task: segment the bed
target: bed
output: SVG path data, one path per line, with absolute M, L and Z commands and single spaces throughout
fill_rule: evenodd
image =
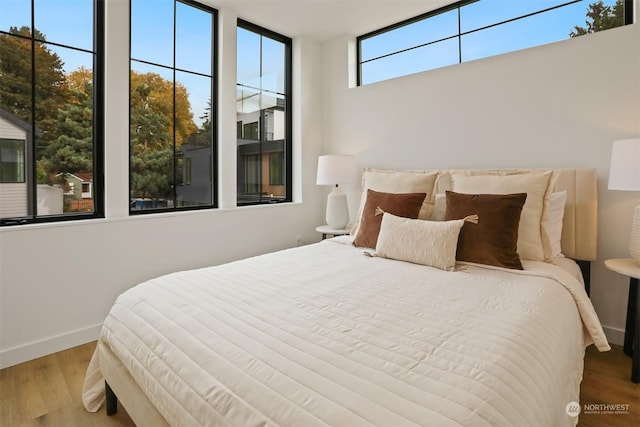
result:
M 577 417 L 566 408 L 578 400 L 585 347 L 594 343 L 601 352 L 610 348 L 585 290 L 585 267 L 571 260 L 595 260 L 597 211 L 596 173 L 594 169 L 569 168 L 548 170 L 464 170 L 398 171 L 364 170 L 363 195 L 354 234 L 213 267 L 173 273 L 144 282 L 119 296 L 105 322 L 85 379 L 83 399 L 86 410 L 96 412 L 106 400 L 108 413 L 115 411 L 116 395 L 137 426 L 221 426 L 225 425 L 342 426 L 468 425 L 473 426 L 576 425 Z M 454 243 L 452 264 L 443 240 L 459 242 L 474 218 L 451 218 L 455 197 L 467 197 L 469 191 L 500 197 L 524 185 L 525 202 L 518 217 L 517 252 L 531 254 L 520 258 L 521 269 L 457 259 L 462 253 Z M 410 219 L 393 213 L 398 195 L 424 194 Z M 376 244 L 353 245 L 364 238 L 372 205 L 379 223 Z M 431 249 L 406 248 L 414 236 L 418 244 L 431 239 Z M 561 209 L 561 226 L 548 218 L 552 209 Z M 480 207 L 474 223 L 484 224 L 488 217 Z M 551 199 L 561 192 L 563 203 L 552 208 Z M 537 235 L 522 226 L 526 222 L 537 223 Z M 556 239 L 539 235 L 545 229 L 555 230 Z M 531 233 L 540 247 L 522 240 Z M 541 193 L 540 206 L 535 206 L 536 192 Z M 402 259 L 422 253 L 423 259 Z M 406 233 L 398 238 L 395 226 Z M 532 205 L 538 216 L 531 221 Z

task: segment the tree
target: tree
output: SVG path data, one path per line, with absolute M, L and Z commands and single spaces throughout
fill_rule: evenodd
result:
M 174 111 L 174 103 L 173 82 L 165 79 L 155 73 L 140 73 L 131 71 L 131 127 L 132 133 L 144 125 L 144 116 L 148 114 L 160 114 L 167 118 L 162 129 L 158 128 L 150 130 L 148 135 L 168 135 L 167 141 L 173 143 L 172 138 L 175 124 L 175 144 L 177 149 L 193 133 L 198 129 L 194 122 L 187 90 L 184 85 L 177 82 L 175 86 L 175 120 L 173 119 Z M 153 146 L 154 141 L 148 140 L 146 146 Z
M 198 128 L 194 123 L 186 88 L 180 83 L 175 83 L 175 109 L 174 105 L 174 84 L 155 73 L 141 73 L 131 71 L 130 116 L 131 168 L 131 187 L 132 197 L 159 198 L 173 199 L 174 173 L 174 155 Z
M 11 27 L 8 34 L 0 34 L 0 86 L 1 90 L 0 107 L 28 122 L 35 118 L 35 124 L 42 133 L 38 142 L 38 146 L 46 146 L 54 140 L 57 134 L 56 129 L 57 110 L 63 107 L 69 101 L 66 79 L 61 58 L 54 52 L 47 48 L 44 35 L 35 29 L 34 34 L 36 40 L 33 45 L 35 57 L 35 82 L 32 82 L 31 41 L 31 32 L 29 27 L 23 26 L 21 28 Z M 36 99 L 35 117 L 32 117 L 32 87 L 35 91 Z M 39 158 L 42 153 L 35 153 Z
M 207 102 L 207 106 L 203 115 L 199 117 L 203 122 L 201 128 L 197 129 L 197 131 L 191 135 L 188 141 L 189 144 L 196 147 L 203 147 L 210 146 L 212 142 L 213 138 L 213 129 L 212 122 L 213 112 L 211 98 Z
M 624 0 L 616 0 L 616 3 L 612 6 L 605 6 L 602 0 L 592 3 L 588 7 L 587 14 L 586 27 L 575 26 L 573 30 L 569 34 L 572 38 L 586 34 L 613 28 L 624 25 Z
M 63 180 L 66 180 L 66 174 L 78 172 L 93 172 L 93 74 L 91 70 L 82 67 L 70 73 L 67 77 L 69 96 L 69 101 L 63 108 L 58 110 L 56 125 L 56 132 L 57 138 L 48 145 L 45 158 L 47 172 L 52 174 L 63 173 Z
M 173 199 L 173 168 L 174 152 L 172 148 L 162 148 L 153 150 L 142 150 L 136 155 L 132 156 L 130 161 L 132 194 L 136 197 L 158 199 Z

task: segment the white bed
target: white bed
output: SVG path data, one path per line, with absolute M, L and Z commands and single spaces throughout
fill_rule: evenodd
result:
M 609 347 L 584 289 L 577 266 L 566 258 L 557 263 L 522 260 L 524 271 L 458 262 L 455 272 L 378 257 L 366 257 L 348 236 L 223 265 L 167 275 L 136 286 L 119 297 L 105 321 L 97 349 L 88 370 L 83 396 L 88 411 L 96 411 L 104 401 L 105 378 L 138 426 L 261 425 L 309 426 L 321 425 L 342 426 L 467 425 L 476 426 L 575 425 L 577 419 L 566 414 L 566 405 L 578 400 L 585 347 L 594 341 L 601 351 Z M 554 186 L 569 190 L 563 237 L 574 244 L 565 252 L 595 250 L 595 232 L 589 229 L 589 241 L 581 245 L 574 224 L 593 221 L 594 196 L 582 201 L 584 194 L 596 194 L 594 170 L 564 170 Z

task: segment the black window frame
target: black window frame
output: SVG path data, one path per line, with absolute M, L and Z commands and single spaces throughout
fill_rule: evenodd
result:
M 131 136 L 129 136 L 129 157 L 128 168 L 129 188 L 128 197 L 130 201 L 129 206 L 129 216 L 160 213 L 214 209 L 218 209 L 218 185 L 219 181 L 218 170 L 218 86 L 219 79 L 218 71 L 218 10 L 206 4 L 191 0 L 174 0 L 174 26 L 173 30 L 174 46 L 174 59 L 175 53 L 176 23 L 175 18 L 177 2 L 212 13 L 211 46 L 212 50 L 211 103 L 211 123 L 212 143 L 209 169 L 211 178 L 211 204 L 201 205 L 176 206 L 178 183 L 183 180 L 182 173 L 179 169 L 177 160 L 179 155 L 175 153 L 175 125 L 174 127 L 174 150 L 173 173 L 174 178 L 173 193 L 174 206 L 170 207 L 155 208 L 133 209 L 131 199 L 132 188 L 131 151 Z M 174 105 L 175 103 L 175 73 L 178 71 L 196 74 L 201 74 L 176 67 L 175 60 L 172 67 L 144 60 L 133 58 L 131 54 L 132 50 L 131 44 L 133 39 L 129 36 L 129 90 L 131 90 L 131 64 L 133 60 L 143 64 L 156 66 L 171 70 L 174 74 Z M 132 20 L 131 15 L 132 4 L 129 0 L 129 34 L 131 35 Z M 128 128 L 131 129 L 131 103 L 129 98 L 129 115 Z
M 356 50 L 357 62 L 356 60 L 357 73 L 356 82 L 357 86 L 362 86 L 362 65 L 365 63 L 388 57 L 418 48 L 452 39 L 458 39 L 458 64 L 463 63 L 462 56 L 461 42 L 462 36 L 474 33 L 519 20 L 557 9 L 584 1 L 585 0 L 567 0 L 554 6 L 549 7 L 542 9 L 509 19 L 487 25 L 468 31 L 462 32 L 460 24 L 460 9 L 465 6 L 482 0 L 462 0 L 425 13 L 356 37 Z M 362 60 L 362 41 L 403 27 L 456 9 L 458 10 L 458 32 L 454 35 L 422 44 L 406 48 L 363 61 Z M 634 0 L 624 0 L 624 13 L 623 26 L 633 24 L 633 18 Z M 377 81 L 383 81 L 404 76 L 409 74 L 405 74 Z M 440 68 L 441 67 L 427 68 L 422 72 Z M 495 55 L 490 55 L 482 58 L 486 58 Z M 541 46 L 539 45 L 534 45 L 530 47 Z M 514 51 L 504 52 L 509 53 Z
M 293 179 L 292 175 L 293 167 L 293 149 L 292 136 L 293 132 L 292 109 L 293 90 L 292 63 L 292 48 L 293 42 L 291 38 L 242 19 L 238 17 L 237 22 L 237 27 L 277 41 L 283 43 L 284 47 L 285 88 L 284 113 L 285 121 L 284 138 L 284 156 L 285 198 L 278 200 L 274 200 L 273 198 L 260 196 L 258 201 L 236 202 L 238 207 L 255 205 L 279 203 L 287 203 L 293 201 Z M 260 154 L 263 154 L 262 145 L 270 140 L 266 139 L 266 134 L 263 129 L 259 132 L 260 150 Z M 240 192 L 241 183 L 237 183 L 238 192 Z M 238 159 L 236 164 L 241 165 L 241 159 Z M 237 175 L 241 180 L 240 171 Z M 236 153 L 238 147 L 236 143 Z M 261 112 L 260 117 L 264 115 Z M 269 151 L 263 151 L 268 154 Z M 238 83 L 236 80 L 236 87 Z
M 36 156 L 32 154 L 27 156 L 25 163 L 25 180 L 27 185 L 28 203 L 30 213 L 26 216 L 11 218 L 0 218 L 0 226 L 9 226 L 29 224 L 62 222 L 80 220 L 104 218 L 104 131 L 105 127 L 104 119 L 105 43 L 105 6 L 106 0 L 93 0 L 93 49 L 92 53 L 93 57 L 93 157 L 93 212 L 75 212 L 50 215 L 37 215 L 37 179 Z M 31 0 L 30 37 L 16 36 L 31 41 L 31 115 L 30 128 L 31 140 L 26 148 L 25 153 L 29 152 L 34 153 L 40 133 L 36 125 L 36 75 L 35 44 L 44 42 L 35 37 L 35 0 Z M 47 40 L 44 44 L 89 52 L 74 46 Z

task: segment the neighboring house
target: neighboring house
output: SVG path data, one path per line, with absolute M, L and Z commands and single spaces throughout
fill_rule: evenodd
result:
M 249 112 L 239 112 L 237 116 L 237 131 L 238 145 L 237 168 L 237 184 L 238 204 L 251 203 L 268 200 L 275 202 L 282 200 L 286 197 L 285 178 L 285 168 L 284 99 L 276 98 L 271 107 Z M 238 111 L 246 110 L 241 106 L 242 100 L 238 100 Z
M 181 151 L 177 158 L 178 160 L 178 165 L 182 164 L 182 176 L 177 176 L 176 197 L 178 206 L 190 206 L 202 204 L 210 204 L 212 196 L 212 182 L 210 178 L 212 175 L 212 155 L 210 146 L 193 146 L 188 143 L 181 144 Z
M 237 201 L 239 205 L 266 201 L 277 202 L 285 199 L 285 168 L 284 99 L 276 99 L 273 107 L 237 114 L 237 142 L 238 146 L 237 167 Z M 182 172 L 177 181 L 176 196 L 178 206 L 184 206 L 210 203 L 211 194 L 212 158 L 210 146 L 194 146 L 188 143 L 183 143 L 178 158 L 178 172 Z
M 32 203 L 33 197 L 31 189 L 26 180 L 31 176 L 30 167 L 32 154 L 30 149 L 33 139 L 32 128 L 29 123 L 0 108 L 0 218 L 19 217 L 28 215 L 33 209 Z
M 65 211 L 74 212 L 86 211 L 87 212 L 93 211 L 93 174 L 90 172 L 74 172 L 76 173 L 57 174 L 56 177 L 65 176 L 64 193 L 64 199 L 67 206 Z
M 65 178 L 66 184 L 64 187 L 64 195 L 78 200 L 87 199 L 93 199 L 93 174 L 90 172 L 76 172 L 74 173 L 67 173 Z M 58 178 L 64 174 L 61 173 L 56 175 Z
M 32 161 L 33 133 L 31 124 L 0 108 L 0 218 L 18 218 L 30 215 L 36 208 L 38 215 L 51 215 L 63 213 L 63 192 L 61 186 L 52 186 L 44 184 L 37 185 L 35 201 L 32 186 L 28 184 L 32 174 Z M 40 131 L 36 128 L 36 136 L 40 136 Z

